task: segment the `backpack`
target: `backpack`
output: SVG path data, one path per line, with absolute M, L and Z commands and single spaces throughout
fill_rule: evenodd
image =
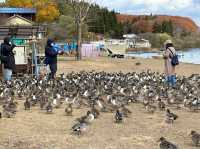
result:
M 178 56 L 177 54 L 173 54 L 173 51 L 172 53 L 171 49 L 168 48 L 170 51 L 172 55 L 171 60 L 172 67 L 173 66 L 179 65 L 179 61 Z

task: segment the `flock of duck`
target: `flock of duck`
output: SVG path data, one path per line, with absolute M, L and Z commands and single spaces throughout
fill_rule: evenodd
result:
M 95 72 L 87 72 L 83 71 L 78 73 L 72 72 L 66 75 L 62 74 L 54 80 L 49 80 L 45 78 L 37 78 L 29 76 L 25 76 L 22 78 L 16 78 L 9 82 L 0 81 L 0 103 L 2 106 L 2 110 L 0 113 L 0 118 L 3 117 L 9 118 L 14 117 L 17 113 L 17 99 L 24 99 L 24 109 L 29 110 L 34 106 L 38 106 L 48 114 L 53 113 L 54 108 L 61 108 L 61 104 L 65 106 L 64 112 L 65 112 L 67 116 L 72 116 L 74 110 L 83 107 L 89 109 L 86 114 L 76 119 L 72 128 L 72 134 L 80 135 L 85 132 L 90 125 L 102 114 L 106 112 L 110 112 L 114 114 L 113 118 L 116 123 L 123 123 L 124 119 L 129 117 L 132 113 L 130 109 L 128 109 L 127 105 L 137 103 L 141 103 L 146 111 L 149 113 L 153 113 L 157 111 L 166 111 L 166 116 L 164 119 L 166 123 L 173 124 L 179 117 L 169 109 L 173 107 L 180 109 L 187 109 L 196 112 L 200 111 L 200 75 L 195 74 L 188 77 L 177 77 L 177 86 L 174 88 L 170 87 L 166 84 L 164 75 L 149 70 L 146 72 L 136 73 L 134 72 L 125 74 L 121 72 L 117 73 Z M 177 145 L 169 142 L 166 138 L 162 137 L 159 140 L 160 149 L 178 149 Z M 193 130 L 191 133 L 191 139 L 195 146 L 200 146 L 200 134 Z

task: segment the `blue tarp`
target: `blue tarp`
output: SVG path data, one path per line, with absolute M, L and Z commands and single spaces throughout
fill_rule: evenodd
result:
M 57 43 L 55 46 L 55 48 L 58 52 L 58 50 L 62 49 L 65 51 L 63 52 L 68 52 L 76 49 L 77 48 L 77 44 L 75 43 L 64 43 L 60 44 L 62 43 Z
M 24 14 L 35 14 L 36 13 L 36 9 L 26 8 L 0 8 L 0 13 L 13 14 L 11 13 Z

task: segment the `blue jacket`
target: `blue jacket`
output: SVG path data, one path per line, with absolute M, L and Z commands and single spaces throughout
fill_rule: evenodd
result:
M 45 63 L 46 65 L 53 64 L 57 63 L 57 57 L 58 53 L 54 48 L 52 45 L 53 41 L 54 40 L 48 39 L 47 44 L 45 48 Z

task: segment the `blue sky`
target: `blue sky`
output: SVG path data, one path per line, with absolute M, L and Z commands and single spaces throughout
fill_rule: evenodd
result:
M 173 15 L 190 17 L 191 18 L 200 26 L 200 0 L 95 0 L 99 5 L 104 6 L 110 9 L 110 10 L 114 10 L 117 12 L 128 14 L 132 14 L 136 15 L 141 14 L 158 14 Z

